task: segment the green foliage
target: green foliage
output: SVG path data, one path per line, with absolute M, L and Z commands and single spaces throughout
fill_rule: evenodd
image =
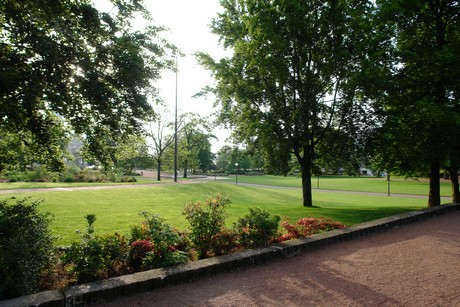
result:
M 431 180 L 428 206 L 440 205 L 439 188 L 439 173 L 442 166 L 453 166 L 457 171 L 459 152 L 460 110 L 459 91 L 460 63 L 456 54 L 460 53 L 460 25 L 458 19 L 459 1 L 448 0 L 444 1 L 410 1 L 393 0 L 378 2 L 378 27 L 388 29 L 389 34 L 384 45 L 386 50 L 381 54 L 379 62 L 390 64 L 382 79 L 386 80 L 387 86 L 380 90 L 379 102 L 384 113 L 385 117 L 372 139 L 372 144 L 374 162 L 381 169 L 388 169 L 392 172 L 412 176 L 416 174 L 430 174 Z M 382 56 L 392 54 L 391 63 Z M 458 191 L 458 184 L 453 186 Z
M 203 172 L 207 171 L 207 168 L 210 167 L 212 160 L 211 145 L 210 143 L 211 139 L 216 137 L 211 132 L 210 123 L 199 115 L 194 113 L 186 113 L 181 115 L 179 119 L 178 146 L 178 164 L 184 171 L 184 178 L 188 178 L 188 170 L 191 169 L 197 170 L 201 168 Z M 172 165 L 174 150 L 173 146 L 166 148 L 165 157 L 165 162 L 169 161 Z
M 84 136 L 92 154 L 102 163 L 109 164 L 117 150 L 117 145 L 129 135 L 138 133 L 142 129 L 141 121 L 151 109 L 148 98 L 156 92 L 151 83 L 160 77 L 162 70 L 172 67 L 171 52 L 176 49 L 159 36 L 163 28 L 154 26 L 150 23 L 145 29 L 131 28 L 132 19 L 149 19 L 148 13 L 140 1 L 110 1 L 115 7 L 108 7 L 106 12 L 100 12 L 88 1 L 81 1 L 25 0 L 23 1 L 3 1 L 0 7 L 0 19 L 2 23 L 0 34 L 0 81 L 0 129 L 16 133 L 27 141 L 22 144 L 33 150 L 35 156 L 43 156 L 54 168 L 63 166 L 62 140 L 73 130 L 76 134 Z
M 232 126 L 234 136 L 238 141 L 257 146 L 262 150 L 266 168 L 270 173 L 286 175 L 290 171 L 289 162 L 293 153 L 305 180 L 303 186 L 304 206 L 312 207 L 310 179 L 313 162 L 317 158 L 316 147 L 322 142 L 326 142 L 325 135 L 329 129 L 341 130 L 345 123 L 351 122 L 350 111 L 355 104 L 366 104 L 364 100 L 358 102 L 355 96 L 359 89 L 355 82 L 356 76 L 361 70 L 361 59 L 366 58 L 367 37 L 372 31 L 367 20 L 372 13 L 369 6 L 360 1 L 280 1 L 275 4 L 269 1 L 244 0 L 240 1 L 222 0 L 223 12 L 212 22 L 212 30 L 219 36 L 225 47 L 233 48 L 232 56 L 216 61 L 206 54 L 198 54 L 200 63 L 212 71 L 217 83 L 212 90 L 221 106 L 219 121 Z M 360 22 L 355 22 L 357 15 Z
M 240 245 L 251 248 L 254 247 L 261 247 L 269 245 L 278 234 L 278 229 L 280 218 L 278 215 L 271 216 L 268 211 L 257 208 L 249 208 L 249 213 L 238 219 L 234 226 L 236 232 L 240 234 Z
M 85 217 L 88 223 L 86 231 L 82 236 L 80 241 L 72 243 L 71 245 L 64 249 L 61 259 L 63 264 L 68 265 L 68 269 L 71 276 L 75 278 L 78 282 L 88 282 L 102 277 L 106 277 L 109 272 L 115 271 L 115 266 L 126 261 L 128 250 L 128 245 L 124 237 L 118 234 L 102 236 L 94 236 L 94 223 L 96 219 L 96 215 L 90 214 Z
M 121 182 L 137 182 L 137 179 L 134 177 L 128 176 L 124 176 L 121 178 Z
M 124 176 L 122 170 L 115 169 L 110 171 L 104 171 L 96 169 L 92 169 L 88 168 L 82 169 L 75 167 L 68 167 L 60 174 L 49 170 L 43 166 L 37 165 L 32 169 L 24 172 L 14 171 L 5 171 L 4 174 L 5 178 L 10 182 L 17 182 L 21 181 L 28 182 L 64 182 L 68 183 L 75 182 L 99 183 L 110 182 L 136 182 L 137 178 L 130 176 Z
M 215 241 L 218 234 L 222 231 L 225 221 L 226 214 L 225 211 L 231 201 L 226 197 L 217 194 L 215 198 L 209 197 L 202 202 L 190 203 L 186 205 L 182 212 L 189 223 L 191 228 L 191 232 L 189 235 L 194 245 L 200 253 L 200 258 L 205 258 L 209 252 L 212 252 L 215 246 Z
M 129 257 L 129 263 L 135 266 L 143 265 L 144 268 L 156 268 L 173 265 L 186 262 L 188 258 L 185 252 L 177 250 L 177 246 L 181 244 L 183 239 L 179 234 L 177 230 L 173 229 L 165 220 L 158 215 L 145 212 L 140 212 L 144 219 L 140 226 L 131 227 L 131 249 Z
M 0 299 L 9 298 L 32 293 L 38 289 L 38 282 L 40 277 L 51 267 L 54 239 L 51 234 L 49 229 L 50 219 L 50 215 L 46 213 L 39 213 L 38 206 L 42 201 L 26 199 L 16 200 L 13 198 L 8 200 L 0 200 L 0 274 L 1 278 L 0 289 Z

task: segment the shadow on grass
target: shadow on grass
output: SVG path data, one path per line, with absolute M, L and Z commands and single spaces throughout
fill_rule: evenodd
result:
M 343 223 L 349 226 L 366 222 L 390 216 L 412 211 L 417 211 L 421 209 L 419 208 L 384 207 L 386 208 L 365 209 L 355 208 L 322 208 L 320 212 L 315 212 L 315 216 L 317 214 L 321 215 L 325 217 L 330 217 L 335 220 Z

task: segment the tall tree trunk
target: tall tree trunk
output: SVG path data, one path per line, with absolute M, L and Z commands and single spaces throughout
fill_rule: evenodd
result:
M 313 207 L 312 196 L 311 172 L 311 161 L 304 161 L 308 159 L 303 158 L 300 164 L 301 168 L 302 182 L 303 207 Z
M 161 181 L 161 159 L 157 159 L 157 181 Z
M 187 171 L 188 167 L 188 160 L 185 160 L 184 163 L 184 169 L 183 178 L 188 178 L 187 174 L 188 170 Z
M 437 156 L 432 159 L 431 163 L 430 178 L 430 187 L 429 194 L 428 207 L 432 207 L 441 205 L 440 196 L 440 164 L 439 159 Z
M 458 170 L 458 166 L 450 166 L 449 169 L 450 177 L 451 181 L 452 193 L 452 202 L 455 203 L 460 203 L 460 191 L 459 187 Z

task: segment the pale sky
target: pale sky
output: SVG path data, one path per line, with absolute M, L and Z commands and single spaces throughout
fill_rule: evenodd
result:
M 213 84 L 213 80 L 209 72 L 205 70 L 197 63 L 193 54 L 199 51 L 208 52 L 213 58 L 218 59 L 228 54 L 218 42 L 218 37 L 210 32 L 209 24 L 221 9 L 218 0 L 143 0 L 152 16 L 154 25 L 169 28 L 167 32 L 162 33 L 162 37 L 178 47 L 185 56 L 178 59 L 178 113 L 187 112 L 195 112 L 204 117 L 210 116 L 214 112 L 213 105 L 214 101 L 213 97 L 206 98 L 191 98 L 204 87 Z M 157 83 L 159 94 L 163 101 L 171 107 L 171 114 L 174 114 L 176 76 L 171 72 L 165 72 Z M 214 133 L 220 140 L 212 142 L 212 150 L 215 154 L 224 143 L 230 132 L 217 128 Z M 100 11 L 107 8 L 107 0 L 93 0 Z
M 213 97 L 206 98 L 191 98 L 204 87 L 213 84 L 213 80 L 209 72 L 205 70 L 197 63 L 193 54 L 198 51 L 203 51 L 218 59 L 228 54 L 219 43 L 216 35 L 212 34 L 209 25 L 221 9 L 218 0 L 145 0 L 146 5 L 152 15 L 155 25 L 161 25 L 171 29 L 163 35 L 186 55 L 178 60 L 179 71 L 178 76 L 178 106 L 179 112 L 194 112 L 204 116 L 209 116 L 214 111 L 213 106 L 214 101 Z M 164 74 L 158 85 L 162 99 L 171 106 L 172 112 L 175 100 L 175 75 L 170 72 Z M 213 143 L 212 151 L 216 152 L 224 143 L 230 132 L 218 129 L 214 131 L 219 140 Z

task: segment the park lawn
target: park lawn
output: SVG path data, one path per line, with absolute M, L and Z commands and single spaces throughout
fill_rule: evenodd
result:
M 328 189 L 333 190 L 356 191 L 383 193 L 388 193 L 388 183 L 386 178 L 366 177 L 330 176 L 322 176 L 318 177 L 312 177 L 312 189 Z M 270 175 L 256 176 L 252 176 L 238 175 L 238 182 L 245 183 L 301 188 L 301 178 L 293 176 L 274 176 Z M 429 182 L 426 180 L 419 180 L 395 178 L 390 180 L 390 194 L 403 194 L 428 195 L 429 191 Z M 441 196 L 451 196 L 451 183 L 447 181 L 441 181 Z M 226 181 L 231 182 L 235 182 L 237 178 L 233 175 Z
M 426 199 L 364 195 L 335 192 L 313 191 L 315 208 L 303 208 L 300 190 L 275 189 L 235 185 L 216 182 L 170 185 L 158 185 L 147 187 L 138 187 L 119 189 L 114 189 L 18 193 L 6 195 L 0 195 L 0 200 L 14 196 L 18 198 L 29 196 L 33 199 L 43 199 L 44 203 L 40 205 L 40 210 L 50 212 L 55 216 L 51 226 L 53 234 L 59 236 L 58 245 L 65 245 L 79 238 L 76 230 L 84 231 L 86 227 L 86 221 L 84 217 L 88 214 L 96 214 L 95 233 L 101 235 L 117 232 L 123 235 L 129 235 L 130 227 L 139 224 L 142 219 L 138 212 L 145 211 L 160 215 L 170 224 L 180 230 L 187 229 L 187 222 L 180 213 L 186 203 L 200 201 L 209 195 L 213 196 L 219 193 L 230 198 L 232 203 L 227 210 L 228 215 L 227 222 L 228 226 L 247 213 L 249 207 L 257 207 L 265 209 L 272 214 L 289 217 L 292 222 L 301 217 L 327 217 L 341 222 L 349 226 L 355 224 L 408 211 L 418 210 L 426 207 Z

